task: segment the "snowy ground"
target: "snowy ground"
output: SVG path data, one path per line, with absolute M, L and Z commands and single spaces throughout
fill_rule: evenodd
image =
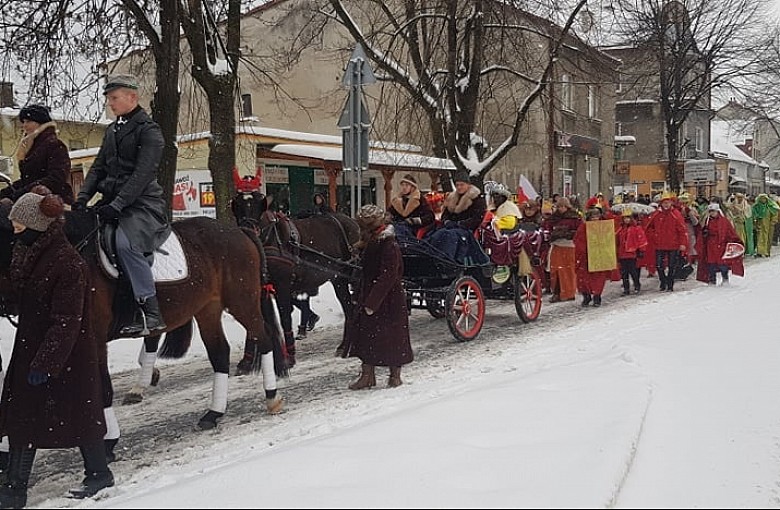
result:
M 767 260 L 749 261 L 747 279 L 734 278 L 731 287 L 709 287 L 693 281 L 678 284 L 676 293 L 660 293 L 654 280 L 645 279 L 642 295 L 620 298 L 618 284 L 611 284 L 601 309 L 583 309 L 571 302 L 544 305 L 538 322 L 521 325 L 510 302 L 489 302 L 489 313 L 481 337 L 470 343 L 454 343 L 444 323 L 416 310 L 410 318 L 416 361 L 404 369 L 402 388 L 354 392 L 344 389 L 357 373 L 358 361 L 335 359 L 332 354 L 341 337 L 338 307 L 328 290 L 312 304 L 328 321 L 299 346 L 299 363 L 292 376 L 279 385 L 288 403 L 283 415 L 267 416 L 258 377 L 232 378 L 229 411 L 216 431 L 198 432 L 194 425 L 209 403 L 211 371 L 199 345 L 186 360 L 164 364 L 161 384 L 142 404 L 116 408 L 123 431 L 121 459 L 112 466 L 118 483 L 95 501 L 77 502 L 61 497 L 81 477 L 77 452 L 47 451 L 36 461 L 30 503 L 44 507 L 622 507 L 778 507 L 780 488 L 780 369 L 780 347 L 772 318 L 779 308 L 775 290 L 780 282 L 780 256 Z M 140 346 L 136 340 L 117 341 L 111 348 L 118 401 L 134 380 L 132 369 Z M 240 356 L 241 327 L 227 317 L 224 324 Z M 9 331 L 2 329 L 2 348 L 7 353 Z

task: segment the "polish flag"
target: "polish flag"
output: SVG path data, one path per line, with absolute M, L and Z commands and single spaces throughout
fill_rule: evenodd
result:
M 519 184 L 517 190 L 517 203 L 521 204 L 525 202 L 536 200 L 539 195 L 538 194 L 529 180 L 522 174 L 519 179 Z

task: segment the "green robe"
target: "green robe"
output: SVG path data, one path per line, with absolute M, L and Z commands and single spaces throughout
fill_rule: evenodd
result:
M 757 198 L 752 211 L 753 221 L 756 232 L 756 251 L 758 256 L 768 257 L 770 256 L 774 226 L 778 219 L 778 215 L 780 208 L 775 201 L 771 199 L 765 194 L 760 194 Z

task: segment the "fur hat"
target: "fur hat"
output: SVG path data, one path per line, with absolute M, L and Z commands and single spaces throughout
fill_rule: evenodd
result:
M 41 232 L 45 232 L 54 221 L 62 215 L 64 208 L 62 200 L 59 196 L 50 193 L 45 195 L 29 192 L 21 196 L 14 204 L 9 214 L 9 219 L 23 225 L 29 229 Z
M 511 191 L 504 186 L 500 185 L 491 190 L 491 195 L 497 195 L 505 197 L 507 200 L 511 198 L 512 194 Z
M 455 183 L 460 182 L 465 182 L 470 184 L 471 182 L 469 174 L 467 171 L 456 171 L 453 176 L 453 180 Z
M 48 107 L 41 105 L 34 104 L 23 107 L 20 112 L 19 117 L 20 121 L 28 120 L 40 124 L 45 124 L 52 121 Z
M 377 205 L 373 204 L 367 204 L 360 208 L 357 214 L 357 222 L 361 228 L 366 229 L 376 228 L 386 223 L 386 211 Z
M 415 178 L 410 174 L 406 174 L 400 181 L 400 183 L 407 183 L 415 187 L 415 188 L 419 188 Z

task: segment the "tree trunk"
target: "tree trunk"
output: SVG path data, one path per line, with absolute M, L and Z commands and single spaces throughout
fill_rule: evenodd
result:
M 234 84 L 232 76 L 228 75 L 221 75 L 214 78 L 216 83 L 208 95 L 210 118 L 210 129 L 208 166 L 212 177 L 216 202 L 216 209 L 217 219 L 224 223 L 233 223 L 234 221 L 229 205 L 233 193 L 232 172 L 235 165 L 235 149 L 236 137 L 235 133 L 236 119 L 235 105 L 233 96 Z

